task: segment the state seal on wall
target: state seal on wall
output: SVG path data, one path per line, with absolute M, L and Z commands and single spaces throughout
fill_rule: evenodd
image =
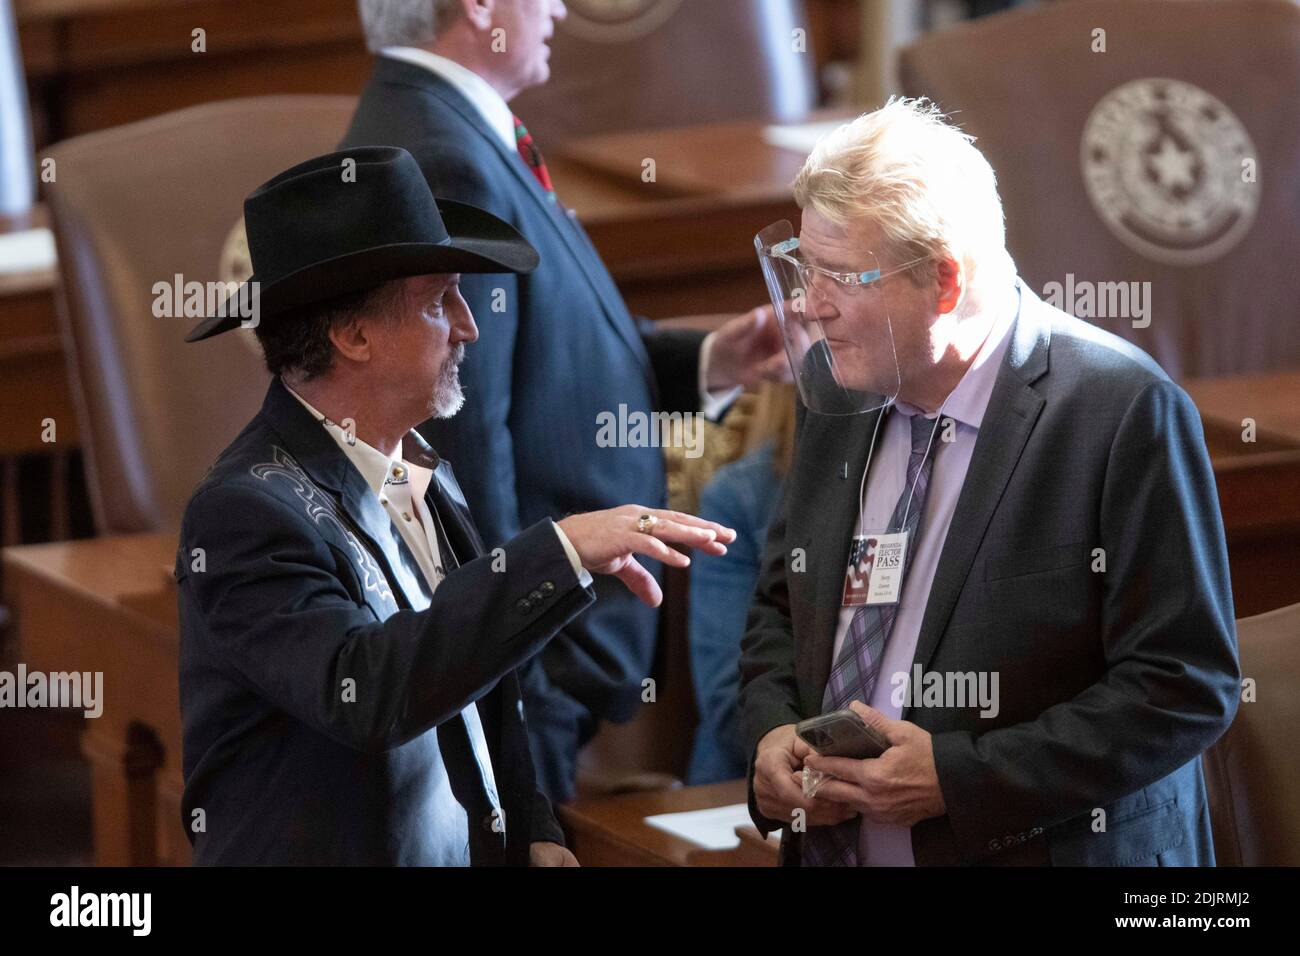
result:
M 1254 222 L 1261 201 L 1255 167 L 1259 157 L 1247 129 L 1223 102 L 1193 84 L 1171 79 L 1150 78 L 1126 82 L 1100 99 L 1085 122 L 1081 145 L 1082 176 L 1093 208 L 1119 240 L 1137 253 L 1158 262 L 1182 267 L 1203 264 L 1222 257 L 1242 240 Z
M 682 4 L 683 0 L 567 0 L 568 16 L 557 27 L 587 41 L 614 43 L 631 41 L 652 32 L 669 19 Z

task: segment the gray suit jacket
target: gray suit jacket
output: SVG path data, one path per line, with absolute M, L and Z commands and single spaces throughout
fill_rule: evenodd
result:
M 929 672 L 999 672 L 1000 711 L 983 719 L 976 708 L 908 707 L 901 716 L 930 732 L 947 813 L 911 828 L 916 864 L 1213 864 L 1213 853 L 1200 754 L 1226 730 L 1236 711 L 1240 677 L 1225 543 L 1216 490 L 1198 413 L 1191 401 L 1141 350 L 1045 304 L 1023 283 L 1021 305 L 935 574 L 913 662 Z M 764 818 L 753 801 L 752 754 L 770 729 L 817 714 L 830 670 L 843 570 L 857 507 L 856 491 L 876 415 L 823 416 L 799 407 L 796 449 L 781 515 L 774 521 L 742 648 L 741 703 L 750 763 L 751 814 L 764 833 L 790 822 Z M 784 861 L 798 860 L 798 835 L 786 833 Z M 803 548 L 807 570 L 791 571 L 791 553 Z M 1097 809 L 1105 810 L 1105 832 L 1093 832 Z M 1104 549 L 1104 571 L 1094 569 L 1097 548 Z

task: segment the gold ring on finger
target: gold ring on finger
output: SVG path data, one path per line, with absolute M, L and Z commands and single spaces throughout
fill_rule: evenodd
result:
M 637 519 L 636 526 L 638 532 L 645 534 L 649 534 L 658 521 L 656 516 L 649 514 L 643 514 Z

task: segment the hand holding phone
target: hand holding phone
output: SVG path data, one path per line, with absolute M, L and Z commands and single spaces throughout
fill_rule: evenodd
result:
M 864 759 L 880 756 L 890 745 L 885 737 L 869 725 L 855 711 L 843 709 L 804 720 L 796 726 L 796 735 L 822 756 Z
M 867 759 L 880 756 L 890 745 L 887 739 L 852 710 L 844 709 L 807 719 L 796 726 L 796 735 L 820 755 L 858 759 Z M 805 766 L 803 770 L 802 788 L 805 797 L 813 798 L 828 775 Z

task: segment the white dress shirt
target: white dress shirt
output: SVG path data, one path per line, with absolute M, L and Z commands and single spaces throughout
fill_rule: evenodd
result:
M 323 425 L 375 493 L 417 561 L 418 567 L 431 592 L 446 574 L 440 558 L 439 547 L 431 516 L 424 498 L 433 473 L 428 469 L 402 459 L 400 446 L 397 454 L 391 458 L 347 432 L 322 414 L 286 383 L 285 388 Z M 552 520 L 552 526 L 582 587 L 592 584 L 591 574 L 582 566 L 578 553 L 562 529 Z M 418 581 L 404 578 L 401 584 L 408 593 L 420 590 Z M 404 569 L 394 569 L 400 577 Z
M 380 55 L 413 64 L 433 72 L 449 83 L 469 101 L 487 125 L 501 140 L 509 152 L 514 153 L 518 151 L 513 112 L 500 93 L 478 74 L 453 60 L 420 48 L 395 46 L 382 49 Z M 700 354 L 698 387 L 701 413 L 715 422 L 736 399 L 743 389 L 739 387 L 719 392 L 710 392 L 707 387 L 708 362 L 714 338 L 712 333 L 704 339 Z
M 392 569 L 415 611 L 423 611 L 429 607 L 433 593 L 446 575 L 432 515 L 424 499 L 432 474 L 430 469 L 404 461 L 400 448 L 392 458 L 351 434 L 322 414 L 287 384 L 287 389 L 327 431 L 381 502 L 391 520 L 390 533 L 397 533 L 408 549 L 396 548 L 402 560 Z M 476 705 L 472 702 L 460 712 L 467 725 L 471 745 L 482 769 L 488 794 L 494 806 L 500 806 L 490 755 Z M 407 561 L 407 554 L 414 556 L 414 566 Z
M 893 627 L 886 643 L 883 659 L 868 705 L 897 721 L 903 708 L 894 704 L 894 674 L 910 674 L 921 626 L 938 562 L 967 472 L 981 424 L 1017 313 L 1014 307 L 998 319 L 970 367 L 942 405 L 942 416 L 955 421 L 954 441 L 941 444 L 942 423 L 930 449 L 934 459 L 918 539 L 908 543 L 906 578 Z M 920 408 L 900 401 L 886 416 L 870 467 L 864 502 L 854 534 L 884 530 L 889 523 L 905 483 L 911 448 L 911 416 L 924 413 Z M 876 823 L 862 818 L 858 856 L 859 866 L 914 866 L 910 827 Z M 841 609 L 831 660 L 837 660 L 857 607 Z

